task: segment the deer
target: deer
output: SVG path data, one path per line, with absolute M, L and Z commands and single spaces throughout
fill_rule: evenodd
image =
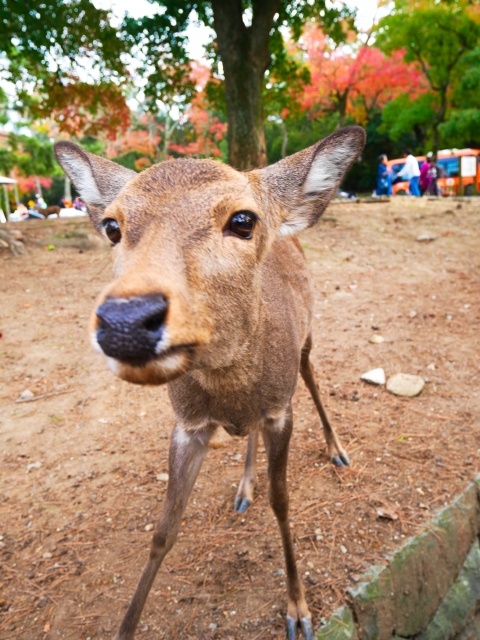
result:
M 286 568 L 286 632 L 288 640 L 295 640 L 299 630 L 307 640 L 314 640 L 314 628 L 296 563 L 289 519 L 287 460 L 293 425 L 292 399 L 300 371 L 321 419 L 331 462 L 340 467 L 351 463 L 324 411 L 311 359 L 314 296 L 305 257 L 296 234 L 317 222 L 366 142 L 363 128 L 354 126 L 340 129 L 316 144 L 267 167 L 241 172 L 216 160 L 184 158 L 163 161 L 138 174 L 118 164 L 92 154 L 65 140 L 55 143 L 56 158 L 77 189 L 96 230 L 111 242 L 115 277 L 98 296 L 89 325 L 92 344 L 115 375 L 134 384 L 167 385 L 175 417 L 169 448 L 169 476 L 163 510 L 156 524 L 148 558 L 115 640 L 132 640 L 158 569 L 177 538 L 185 508 L 215 430 L 222 427 L 231 435 L 248 437 L 245 468 L 233 506 L 241 514 L 252 504 L 256 482 L 256 459 L 259 437 L 263 438 L 267 460 L 268 497 L 280 530 Z

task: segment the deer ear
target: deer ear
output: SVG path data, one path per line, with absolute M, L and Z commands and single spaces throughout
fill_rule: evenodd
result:
M 275 199 L 280 206 L 281 216 L 280 235 L 288 235 L 302 230 L 315 224 L 336 192 L 345 174 L 362 151 L 366 140 L 364 128 L 354 126 L 341 129 L 314 145 L 282 160 L 275 164 L 259 171 L 263 176 L 269 192 L 269 197 Z
M 125 184 L 137 174 L 133 171 L 113 162 L 85 151 L 73 143 L 66 141 L 59 141 L 54 146 L 54 150 L 57 160 L 78 191 L 81 199 L 87 205 L 87 209 L 91 219 L 97 230 L 101 231 L 100 220 L 106 207 L 113 201 Z

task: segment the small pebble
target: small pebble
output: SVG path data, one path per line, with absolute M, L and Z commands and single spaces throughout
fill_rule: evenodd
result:
M 163 482 L 168 482 L 169 478 L 169 474 L 167 473 L 162 473 L 156 476 L 157 480 Z
M 376 368 L 365 373 L 361 375 L 361 380 L 362 380 L 370 384 L 377 385 L 384 385 L 386 381 L 385 371 L 381 368 Z
M 430 233 L 423 233 L 416 237 L 416 241 L 419 242 L 424 243 L 428 243 L 433 241 L 436 240 L 437 236 Z
M 25 400 L 29 400 L 33 398 L 34 398 L 34 394 L 31 390 L 27 389 L 20 394 L 20 399 Z
M 145 531 L 147 531 L 148 532 L 153 530 L 154 529 L 154 525 L 150 523 L 145 526 Z

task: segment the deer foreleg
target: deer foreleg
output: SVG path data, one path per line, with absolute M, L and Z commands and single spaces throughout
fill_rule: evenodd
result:
M 185 431 L 180 425 L 176 425 L 172 434 L 169 456 L 169 478 L 164 509 L 156 525 L 151 546 L 149 557 L 138 583 L 134 594 L 115 640 L 129 640 L 133 639 L 145 603 L 155 577 L 165 557 L 172 547 L 176 539 L 180 526 L 183 513 L 207 450 L 209 440 L 214 430 L 205 430 L 194 432 Z
M 266 445 L 268 461 L 269 493 L 270 503 L 279 525 L 285 557 L 287 580 L 288 607 L 287 612 L 287 634 L 288 640 L 295 640 L 297 627 L 301 626 L 306 640 L 314 640 L 314 635 L 311 616 L 305 597 L 305 590 L 300 578 L 296 564 L 288 514 L 287 464 L 289 443 L 293 425 L 291 404 L 283 417 L 278 419 L 266 419 L 262 433 Z
M 256 429 L 249 434 L 244 473 L 239 485 L 234 504 L 234 510 L 240 513 L 246 511 L 253 501 L 254 497 L 254 490 L 256 485 L 257 473 L 258 430 Z
M 329 458 L 334 465 L 341 467 L 345 465 L 349 466 L 350 462 L 349 458 L 345 450 L 342 446 L 335 430 L 331 425 L 328 419 L 320 399 L 319 391 L 315 376 L 315 371 L 309 357 L 312 342 L 309 336 L 301 354 L 300 372 L 305 383 L 311 395 L 320 417 L 327 445 Z

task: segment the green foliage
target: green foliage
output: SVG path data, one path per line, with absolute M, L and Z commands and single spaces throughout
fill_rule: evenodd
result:
M 338 114 L 329 114 L 320 119 L 313 119 L 304 114 L 295 118 L 285 120 L 285 122 L 288 138 L 287 154 L 289 155 L 314 144 L 331 133 L 337 128 L 338 120 Z M 282 127 L 279 121 L 271 119 L 266 124 L 265 130 L 267 149 L 267 154 L 269 165 L 281 159 L 281 152 L 283 141 L 283 136 Z
M 1 69 L 0 78 L 13 84 L 17 95 L 13 107 L 27 114 L 48 104 L 51 109 L 56 107 L 49 100 L 52 90 L 77 80 L 78 71 L 91 67 L 96 78 L 118 82 L 125 78 L 126 71 L 121 55 L 127 51 L 127 44 L 120 39 L 116 29 L 110 24 L 108 11 L 98 9 L 88 0 L 0 0 L 0 50 L 8 63 Z
M 448 121 L 440 125 L 440 131 L 442 139 L 447 147 L 468 147 L 479 148 L 480 144 L 480 109 L 462 109 L 452 112 Z
M 8 175 L 14 167 L 17 167 L 21 175 L 26 176 L 36 175 L 43 176 L 49 176 L 60 173 L 60 169 L 54 158 L 52 142 L 42 136 L 30 136 L 15 134 L 11 133 L 8 137 L 8 141 L 5 147 L 0 148 L 0 173 Z
M 471 4 L 468 0 L 428 0 L 417 2 L 409 0 L 396 0 L 391 14 L 382 19 L 379 26 L 377 43 L 387 54 L 404 48 L 406 61 L 415 61 L 419 63 L 433 91 L 439 92 L 450 87 L 458 78 L 458 72 L 466 55 L 476 47 L 480 38 L 480 25 L 470 14 L 468 10 Z
M 184 105 L 190 100 L 194 86 L 191 82 L 186 31 L 192 20 L 192 12 L 195 11 L 200 22 L 211 29 L 215 28 L 212 3 L 205 0 L 151 0 L 161 10 L 153 16 L 135 19 L 127 15 L 122 26 L 124 38 L 130 45 L 139 47 L 146 59 L 142 72 L 147 78 L 145 93 L 150 101 L 150 109 L 158 110 L 157 100 L 168 104 L 181 92 Z M 316 19 L 333 40 L 340 41 L 345 38 L 345 27 L 353 28 L 354 12 L 346 7 L 339 8 L 327 7 L 325 0 L 283 0 L 274 18 L 269 40 L 270 62 L 267 73 L 265 97 L 272 108 L 276 104 L 281 111 L 286 104 L 289 93 L 283 90 L 285 86 L 290 86 L 291 81 L 301 84 L 308 80 L 308 70 L 287 54 L 281 29 L 290 28 L 295 40 L 300 37 L 303 27 L 308 20 Z M 226 112 L 223 79 L 219 71 L 219 58 L 214 38 L 205 49 L 211 62 L 213 75 L 221 82 L 211 82 L 207 87 L 207 95 L 217 110 Z M 242 0 L 243 15 L 255 15 L 258 3 L 254 0 Z
M 387 129 L 390 123 L 390 130 L 394 138 L 402 132 L 422 127 L 430 130 L 433 150 L 438 150 L 441 131 L 453 130 L 442 126 L 457 109 L 456 121 L 466 120 L 457 114 L 465 105 L 465 94 L 472 94 L 472 89 L 478 96 L 479 73 L 472 63 L 473 58 L 477 59 L 480 42 L 480 23 L 479 16 L 470 0 L 395 0 L 393 11 L 379 22 L 377 43 L 387 54 L 397 50 L 405 50 L 405 61 L 416 61 L 423 72 L 430 89 L 429 98 L 421 97 L 416 100 L 416 104 L 398 103 L 386 108 L 383 120 Z M 402 106 L 406 108 L 406 113 L 399 113 Z M 394 116 L 398 120 L 393 123 Z
M 435 115 L 435 96 L 430 92 L 421 96 L 415 100 L 411 100 L 408 95 L 404 95 L 400 96 L 385 106 L 382 113 L 382 123 L 380 127 L 380 133 L 388 133 L 390 137 L 393 141 L 399 141 L 407 132 L 411 133 L 414 148 L 419 148 L 425 143 L 431 123 Z

